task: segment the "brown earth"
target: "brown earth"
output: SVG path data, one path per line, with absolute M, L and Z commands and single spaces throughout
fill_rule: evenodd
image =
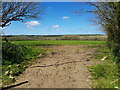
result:
M 49 49 L 47 53 L 48 53 L 46 57 L 44 58 L 39 59 L 26 69 L 22 76 L 20 76 L 16 82 L 17 83 L 19 83 L 26 80 L 29 82 L 16 87 L 17 88 L 90 88 L 91 86 L 90 73 L 88 70 L 88 66 L 95 64 L 96 63 L 92 60 L 92 56 L 96 48 L 91 48 L 87 46 L 79 45 L 76 46 L 72 45 L 67 45 L 65 46 L 50 46 L 44 47 L 48 49 Z

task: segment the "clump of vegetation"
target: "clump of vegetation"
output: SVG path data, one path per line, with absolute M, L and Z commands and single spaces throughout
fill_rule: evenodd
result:
M 14 82 L 15 82 L 15 77 L 20 75 L 25 69 L 23 65 L 15 64 L 11 64 L 13 65 L 3 65 L 2 68 L 2 80 L 3 86 L 6 85 L 10 84 Z
M 118 44 L 113 44 L 112 47 L 112 52 L 114 56 L 114 60 L 118 63 L 120 62 L 120 45 Z
M 32 47 L 32 46 L 30 47 L 17 44 L 14 44 L 10 42 L 3 42 L 2 49 L 3 58 L 2 63 L 3 61 L 2 65 L 3 63 L 2 68 L 2 78 L 3 86 L 6 85 L 13 83 L 15 81 L 15 77 L 20 75 L 25 69 L 29 64 L 30 63 L 35 59 L 36 59 L 39 54 L 41 54 L 41 57 L 45 55 L 45 51 L 39 47 Z
M 115 88 L 117 87 L 118 89 L 119 81 L 118 83 L 119 79 L 118 67 L 117 65 L 113 60 L 114 56 L 113 56 L 110 51 L 107 47 L 103 47 L 99 49 L 98 49 L 95 54 L 96 58 L 95 56 L 95 59 L 100 60 L 105 56 L 107 55 L 107 59 L 105 61 L 101 61 L 101 64 L 99 64 L 95 66 L 91 66 L 90 69 L 92 76 L 93 84 L 93 88 Z
M 19 45 L 13 44 L 9 42 L 4 42 L 2 46 L 3 61 L 3 63 L 2 61 L 3 65 L 17 64 L 21 63 L 22 62 L 26 59 L 27 59 L 27 56 L 31 53 L 31 49 L 28 49 L 27 47 Z

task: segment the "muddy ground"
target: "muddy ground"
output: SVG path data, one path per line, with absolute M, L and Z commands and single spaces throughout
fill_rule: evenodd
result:
M 92 56 L 96 49 L 97 48 L 91 48 L 87 46 L 79 45 L 76 46 L 72 45 L 67 45 L 63 46 L 50 46 L 44 47 L 48 49 L 47 56 L 44 58 L 39 59 L 34 62 L 31 66 L 29 66 L 23 74 L 24 75 L 20 76 L 16 82 L 17 83 L 19 83 L 27 80 L 29 82 L 24 84 L 23 84 L 16 87 L 17 88 L 91 88 L 91 84 L 92 84 L 90 77 L 90 73 L 88 70 L 88 66 L 94 65 L 96 63 L 92 60 Z

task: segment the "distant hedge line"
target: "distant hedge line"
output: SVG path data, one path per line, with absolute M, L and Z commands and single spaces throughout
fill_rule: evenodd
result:
M 61 35 L 55 36 L 38 36 L 34 35 L 32 36 L 24 35 L 26 36 L 21 36 L 17 35 L 19 36 L 5 36 L 9 39 L 7 40 L 16 41 L 21 41 L 19 40 L 23 41 L 30 40 L 30 41 L 35 40 L 81 40 L 94 41 L 106 41 L 107 40 L 107 36 L 103 36 L 101 35 L 102 36 L 98 35 L 92 35 L 94 36 L 86 35 L 87 36 L 83 35 L 79 36 L 81 35 L 63 35 L 59 36 Z

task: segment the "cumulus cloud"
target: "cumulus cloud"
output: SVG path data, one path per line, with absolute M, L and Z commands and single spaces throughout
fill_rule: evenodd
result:
M 37 21 L 29 21 L 31 22 L 27 22 L 25 23 L 27 28 L 32 29 L 34 29 L 34 26 L 37 26 L 42 24 Z
M 31 26 L 36 26 L 41 24 L 37 21 L 31 21 L 29 22 L 24 23 Z
M 67 16 L 63 16 L 62 19 L 69 19 L 71 17 Z
M 61 26 L 57 25 L 54 25 L 51 27 L 55 28 L 59 28 Z
M 60 26 L 58 25 L 53 25 L 52 28 L 57 31 L 61 30 L 60 29 Z

